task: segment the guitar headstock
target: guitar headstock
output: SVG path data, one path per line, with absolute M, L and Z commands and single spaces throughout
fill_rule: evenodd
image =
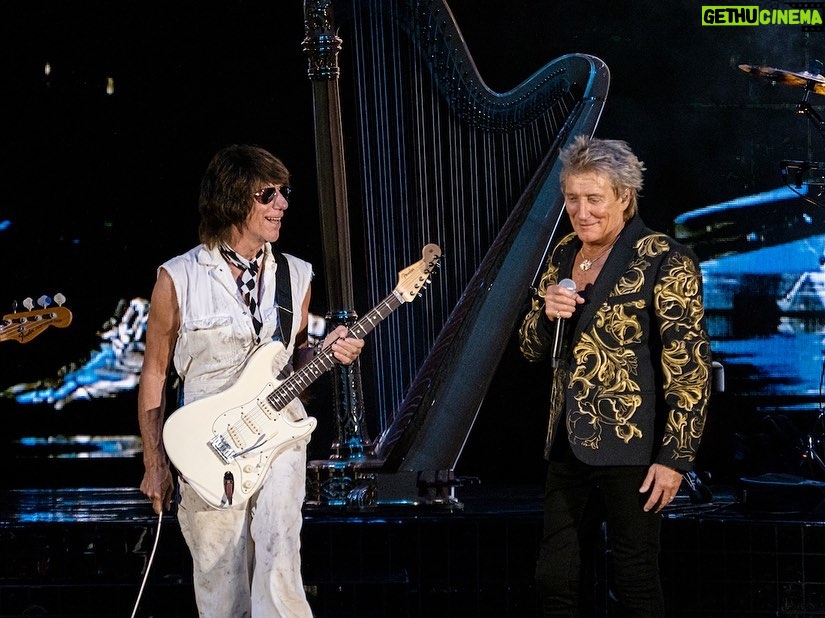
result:
M 49 307 L 53 300 L 46 296 L 41 296 L 37 303 L 43 308 L 35 310 L 31 299 L 26 299 L 23 303 L 28 310 L 24 312 L 15 312 L 4 315 L 0 324 L 0 342 L 7 340 L 15 340 L 21 343 L 26 343 L 43 332 L 50 326 L 64 328 L 72 322 L 72 313 L 68 308 L 61 306 L 65 299 L 61 293 L 54 298 L 58 305 Z
M 425 288 L 435 270 L 439 266 L 442 255 L 441 249 L 435 244 L 430 243 L 423 247 L 422 252 L 422 259 L 406 268 L 398 273 L 398 282 L 394 290 L 397 294 L 404 302 L 408 302 L 415 298 L 421 290 Z

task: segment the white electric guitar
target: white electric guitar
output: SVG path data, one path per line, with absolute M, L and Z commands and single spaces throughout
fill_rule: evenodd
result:
M 298 441 L 309 437 L 318 422 L 312 416 L 294 422 L 288 413 L 291 406 L 298 406 L 296 398 L 318 378 L 334 366 L 335 362 L 331 349 L 327 347 L 308 364 L 288 376 L 276 374 L 290 362 L 282 342 L 274 341 L 263 346 L 252 355 L 236 383 L 224 391 L 183 406 L 169 416 L 163 428 L 163 442 L 171 462 L 188 484 L 212 507 L 219 508 L 242 504 L 260 487 L 275 456 Z M 429 243 L 422 249 L 423 259 L 399 272 L 397 286 L 383 301 L 349 328 L 350 335 L 361 339 L 402 304 L 415 298 L 429 280 L 441 257 L 440 247 Z

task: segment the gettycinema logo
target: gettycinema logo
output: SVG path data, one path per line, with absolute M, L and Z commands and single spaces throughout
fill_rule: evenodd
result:
M 823 18 L 825 11 L 825 2 L 797 2 L 795 3 L 785 3 L 786 9 L 768 8 L 763 8 L 757 5 L 738 5 L 702 6 L 702 26 L 750 26 L 791 25 L 800 26 L 802 30 L 807 32 L 824 31 Z

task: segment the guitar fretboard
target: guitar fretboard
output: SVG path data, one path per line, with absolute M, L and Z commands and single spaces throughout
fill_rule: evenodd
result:
M 327 346 L 309 363 L 294 373 L 289 377 L 266 398 L 276 410 L 281 410 L 291 401 L 297 397 L 321 376 L 332 368 L 336 363 L 330 346 Z M 350 335 L 356 338 L 361 339 L 370 332 L 404 302 L 398 293 L 394 291 L 353 325 L 349 330 Z

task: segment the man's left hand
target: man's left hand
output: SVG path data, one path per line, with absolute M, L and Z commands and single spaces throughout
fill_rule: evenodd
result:
M 682 473 L 672 468 L 659 464 L 652 464 L 650 467 L 643 483 L 639 490 L 640 494 L 650 492 L 649 498 L 643 507 L 645 511 L 655 510 L 656 513 L 672 502 L 680 487 L 682 480 Z
M 348 365 L 354 362 L 360 354 L 364 345 L 364 340 L 348 336 L 348 331 L 346 327 L 341 325 L 327 335 L 324 342 L 324 348 L 331 343 L 331 348 L 334 356 L 337 361 L 344 365 Z

